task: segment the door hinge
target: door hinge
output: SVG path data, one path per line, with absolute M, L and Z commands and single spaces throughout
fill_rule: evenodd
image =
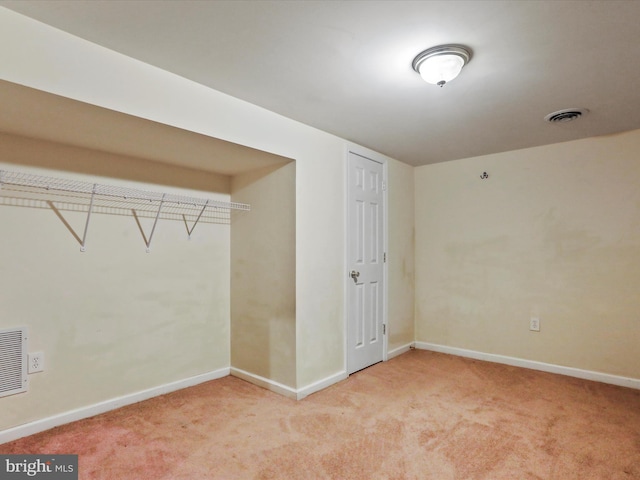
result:
M 387 259 L 387 255 L 385 251 L 383 254 L 383 263 L 386 263 Z
M 386 335 L 386 324 L 383 324 L 383 335 Z
M 383 181 L 382 184 L 382 190 L 385 191 L 387 190 L 387 186 L 385 181 Z

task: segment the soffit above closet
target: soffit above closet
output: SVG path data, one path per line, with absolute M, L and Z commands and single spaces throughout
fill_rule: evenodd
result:
M 231 176 L 267 166 L 287 163 L 290 159 L 204 135 L 151 121 L 4 81 L 0 81 L 0 132 L 102 151 L 125 156 L 138 158 Z

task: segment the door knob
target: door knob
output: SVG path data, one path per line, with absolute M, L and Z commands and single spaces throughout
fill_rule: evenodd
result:
M 351 277 L 357 285 L 357 280 L 361 273 L 354 270 L 352 270 L 350 274 Z

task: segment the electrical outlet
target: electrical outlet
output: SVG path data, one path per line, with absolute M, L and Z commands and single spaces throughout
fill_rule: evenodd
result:
M 540 319 L 535 317 L 531 317 L 530 320 L 530 331 L 534 331 L 539 332 L 540 330 Z
M 28 373 L 30 374 L 44 371 L 44 352 L 36 352 L 34 353 L 28 353 Z

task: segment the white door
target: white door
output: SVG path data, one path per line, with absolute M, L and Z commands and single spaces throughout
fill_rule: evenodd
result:
M 383 164 L 349 152 L 348 177 L 347 247 L 348 276 L 347 361 L 347 370 L 350 374 L 383 360 L 383 297 L 384 263 L 384 219 Z

